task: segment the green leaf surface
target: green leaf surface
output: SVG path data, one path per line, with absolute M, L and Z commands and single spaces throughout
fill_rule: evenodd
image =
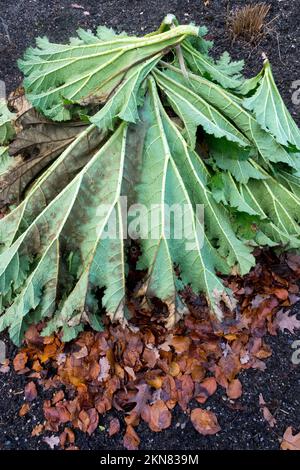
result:
M 107 100 L 126 79 L 131 68 L 158 54 L 163 55 L 169 47 L 179 44 L 189 35 L 198 35 L 198 28 L 191 26 L 178 26 L 166 32 L 150 37 L 141 38 L 133 37 L 114 37 L 110 40 L 103 40 L 99 38 L 97 42 L 87 44 L 82 41 L 65 45 L 53 44 L 44 39 L 37 41 L 38 48 L 28 50 L 23 60 L 19 61 L 19 66 L 25 76 L 24 84 L 27 96 L 35 108 L 50 118 L 58 121 L 70 119 L 70 111 L 64 104 L 64 99 L 75 103 L 92 96 L 100 103 L 105 103 Z
M 248 98 L 243 101 L 243 106 L 253 112 L 258 122 L 262 127 L 264 129 L 270 131 L 277 141 L 279 143 L 285 146 L 291 145 L 296 147 L 296 149 L 300 150 L 300 131 L 285 105 L 281 97 L 273 76 L 270 64 L 268 60 L 265 60 L 264 67 L 260 83 L 254 95 Z

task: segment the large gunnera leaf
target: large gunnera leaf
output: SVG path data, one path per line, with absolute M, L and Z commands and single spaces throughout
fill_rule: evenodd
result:
M 232 62 L 225 52 L 217 62 L 209 57 L 210 43 L 203 38 L 207 30 L 193 26 L 180 26 L 170 14 L 157 31 L 141 38 L 117 35 L 111 30 L 101 27 L 94 33 L 82 30 L 66 45 L 54 44 L 39 38 L 37 48 L 28 50 L 20 66 L 25 75 L 25 89 L 33 108 L 16 119 L 3 101 L 0 106 L 0 331 L 7 327 L 14 342 L 19 345 L 29 324 L 43 321 L 45 335 L 62 330 L 65 341 L 73 338 L 88 324 L 97 331 L 102 328 L 101 317 L 105 312 L 112 321 L 127 322 L 127 295 L 133 296 L 141 309 L 157 307 L 157 300 L 164 303 L 163 318 L 170 327 L 187 311 L 182 292 L 187 286 L 205 295 L 211 314 L 222 322 L 224 308 L 235 311 L 235 300 L 231 291 L 226 289 L 219 275 L 246 274 L 256 262 L 252 252 L 258 246 L 300 249 L 300 172 L 299 131 L 281 99 L 268 62 L 257 76 L 246 80 L 241 76 L 242 62 Z M 132 238 L 138 240 L 141 252 L 137 264 L 139 283 L 127 290 L 127 254 Z
M 38 48 L 28 50 L 23 61 L 19 61 L 19 65 L 25 76 L 24 85 L 28 98 L 36 109 L 41 111 L 50 118 L 58 121 L 69 119 L 71 115 L 66 103 L 92 99 L 100 103 L 104 103 L 125 83 L 129 81 L 130 85 L 125 86 L 125 92 L 128 93 L 128 88 L 134 88 L 151 67 L 145 67 L 145 62 L 153 57 L 152 66 L 172 47 L 181 42 L 189 35 L 198 35 L 198 28 L 191 25 L 176 27 L 166 32 L 149 37 L 123 37 L 115 36 L 106 41 L 101 37 L 95 37 L 94 41 L 86 40 L 86 36 L 79 31 L 79 39 L 66 45 L 52 44 L 45 38 L 37 40 Z M 111 109 L 114 115 L 122 112 L 127 114 L 134 121 L 136 113 L 135 109 L 137 104 L 130 103 L 125 104 L 125 99 L 121 110 Z M 125 107 L 130 108 L 125 112 Z
M 170 314 L 169 321 L 171 325 L 180 314 L 182 307 L 178 290 L 180 285 L 175 272 L 175 265 L 180 266 L 180 278 L 184 285 L 190 283 L 195 290 L 201 290 L 205 292 L 214 310 L 220 315 L 219 301 L 227 298 L 225 289 L 215 273 L 215 267 L 224 269 L 225 253 L 228 258 L 228 265 L 238 263 L 242 272 L 247 272 L 254 261 L 248 249 L 237 239 L 232 231 L 225 211 L 217 207 L 207 189 L 204 176 L 202 181 L 197 172 L 197 163 L 193 164 L 193 158 L 190 154 L 185 141 L 165 112 L 159 99 L 154 81 L 152 78 L 142 115 L 148 129 L 146 134 L 142 165 L 141 183 L 138 192 L 138 201 L 150 210 L 154 206 L 158 209 L 157 218 L 157 235 L 155 239 L 150 231 L 142 242 L 143 252 L 139 267 L 148 268 L 148 276 L 145 288 L 147 297 L 158 297 L 167 303 Z M 203 232 L 204 228 L 196 212 L 196 204 L 205 204 L 206 214 L 210 227 L 208 236 L 218 238 L 218 249 L 213 247 Z M 183 220 L 188 221 L 184 234 L 177 238 L 175 222 L 170 219 L 170 209 L 176 206 L 184 211 Z

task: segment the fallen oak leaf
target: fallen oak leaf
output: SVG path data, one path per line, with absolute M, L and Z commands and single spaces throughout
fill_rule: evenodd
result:
M 39 355 L 40 362 L 43 363 L 47 362 L 50 358 L 55 358 L 57 353 L 57 348 L 58 350 L 57 344 L 53 341 L 52 343 L 46 344 L 44 349 Z M 52 339 L 53 338 L 49 337 L 49 342 L 51 338 Z M 45 341 L 48 339 L 46 338 L 43 340 Z
M 141 415 L 143 410 L 151 399 L 152 395 L 150 391 L 150 388 L 148 384 L 141 384 L 134 386 L 138 391 L 133 397 L 129 398 L 128 403 L 135 403 L 135 406 L 128 415 L 125 420 L 127 424 L 133 425 L 137 424 L 138 420 Z
M 292 428 L 291 426 L 286 429 L 286 430 L 283 436 L 283 438 L 281 444 L 281 449 L 284 450 L 300 450 L 300 433 L 293 435 Z
M 192 409 L 191 416 L 191 420 L 194 427 L 200 434 L 205 435 L 213 435 L 220 431 L 221 429 L 218 422 L 216 415 L 212 411 L 206 410 L 200 408 Z
M 32 370 L 36 371 L 34 372 L 39 372 L 43 370 L 43 369 L 39 361 L 40 360 L 35 360 L 32 365 Z
M 278 328 L 283 332 L 286 330 L 293 334 L 295 333 L 294 329 L 300 329 L 300 320 L 297 319 L 297 314 L 289 316 L 290 311 L 284 312 L 283 311 L 283 310 L 278 311 L 278 312 L 276 316 L 275 323 Z
M 275 426 L 277 421 L 269 410 L 263 397 L 262 393 L 260 393 L 259 396 L 259 404 L 261 408 L 263 415 L 264 418 L 270 426 L 272 428 Z
M 32 381 L 25 385 L 25 399 L 30 402 L 34 400 L 37 396 L 37 389 L 35 383 Z

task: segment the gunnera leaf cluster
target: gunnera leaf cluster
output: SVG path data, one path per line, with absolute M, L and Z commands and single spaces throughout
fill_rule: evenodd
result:
M 67 44 L 55 44 L 42 37 L 37 40 L 37 47 L 28 49 L 19 66 L 24 75 L 24 88 L 30 107 L 20 115 L 15 115 L 3 100 L 0 104 L 0 197 L 3 216 L 0 221 L 0 330 L 8 328 L 13 341 L 19 345 L 29 324 L 43 321 L 45 335 L 62 329 L 64 341 L 74 338 L 87 322 L 96 330 L 102 329 L 101 312 L 105 311 L 112 321 L 127 322 L 127 249 L 126 228 L 121 201 L 125 195 L 131 203 L 159 207 L 157 237 L 145 236 L 140 241 L 141 253 L 136 266 L 145 273 L 137 294 L 144 306 L 159 298 L 167 308 L 166 323 L 171 327 L 187 309 L 181 294 L 186 285 L 205 294 L 212 314 L 221 320 L 223 308 L 235 309 L 233 294 L 223 284 L 220 275 L 248 273 L 255 263 L 253 249 L 264 246 L 298 249 L 300 242 L 300 132 L 283 102 L 275 83 L 269 61 L 265 57 L 261 73 L 247 80 L 242 75 L 243 61 L 233 62 L 226 51 L 217 61 L 210 56 L 211 43 L 205 40 L 206 28 L 180 24 L 169 14 L 156 32 L 140 37 L 119 34 L 100 26 L 95 34 L 82 30 Z M 167 232 L 166 205 L 183 204 L 188 222 L 186 236 L 178 238 Z M 119 235 L 111 238 L 102 236 L 113 218 Z M 204 224 L 200 221 L 196 206 L 204 205 Z M 184 249 L 188 241 L 193 243 L 193 250 Z

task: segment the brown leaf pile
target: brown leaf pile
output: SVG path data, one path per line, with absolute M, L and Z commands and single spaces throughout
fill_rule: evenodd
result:
M 259 263 L 251 273 L 243 278 L 233 277 L 225 279 L 239 300 L 239 309 L 235 319 L 226 313 L 222 323 L 210 319 L 202 299 L 187 289 L 185 296 L 191 313 L 172 330 L 166 330 L 161 320 L 137 311 L 129 327 L 107 324 L 103 332 L 84 331 L 76 340 L 64 345 L 57 336 L 42 338 L 39 333 L 41 326 L 31 326 L 26 333 L 26 345 L 15 358 L 13 364 L 18 374 L 27 374 L 30 380 L 25 389 L 26 401 L 34 400 L 37 392 L 33 378 L 46 390 L 53 390 L 53 398 L 45 401 L 43 407 L 45 419 L 44 425 L 33 429 L 33 435 L 38 435 L 45 430 L 54 433 L 60 432 L 59 442 L 62 448 L 75 448 L 74 428 L 91 434 L 97 429 L 102 415 L 113 409 L 123 412 L 125 425 L 124 446 L 128 449 L 136 449 L 141 441 L 134 428 L 143 420 L 153 432 L 159 432 L 169 427 L 172 419 L 172 410 L 176 405 L 189 414 L 196 430 L 203 435 L 216 434 L 221 428 L 214 413 L 205 408 L 207 400 L 216 392 L 218 386 L 224 388 L 229 400 L 237 400 L 242 394 L 242 385 L 237 376 L 242 370 L 252 368 L 265 370 L 265 360 L 273 353 L 263 340 L 267 333 L 274 335 L 279 327 L 277 316 L 279 310 L 286 310 L 299 299 L 299 288 L 297 284 L 300 263 L 291 255 L 279 263 L 267 254 L 263 264 Z M 115 417 L 110 422 L 108 432 L 111 437 L 120 432 L 124 425 Z M 191 411 L 189 407 L 194 398 L 199 406 Z M 261 399 L 262 412 L 266 415 L 266 406 Z M 29 410 L 29 406 L 21 411 L 23 415 Z

